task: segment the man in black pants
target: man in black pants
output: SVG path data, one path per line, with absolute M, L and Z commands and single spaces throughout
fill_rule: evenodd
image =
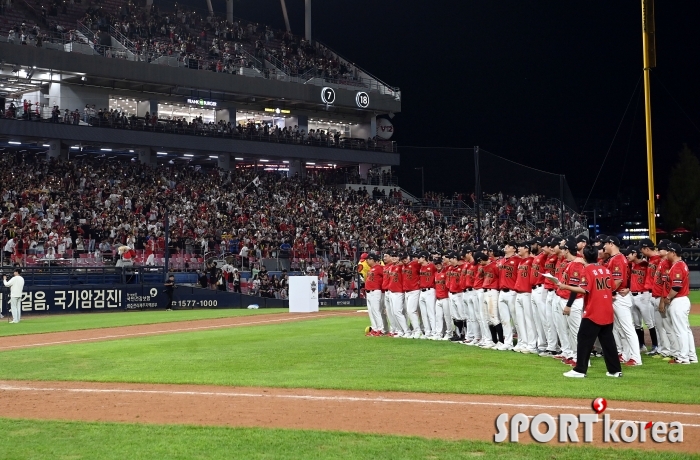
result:
M 175 285 L 175 280 L 174 275 L 170 275 L 165 283 L 165 287 L 164 291 L 168 299 L 168 304 L 166 310 L 168 311 L 172 310 L 173 298 L 174 291 Z
M 613 308 L 612 280 L 610 271 L 604 266 L 597 264 L 598 254 L 597 248 L 588 246 L 582 251 L 587 264 L 584 269 L 579 286 L 559 285 L 561 289 L 571 291 L 572 295 L 579 294 L 585 294 L 584 301 L 584 311 L 578 333 L 577 364 L 573 369 L 563 374 L 565 377 L 578 378 L 585 378 L 591 354 L 596 337 L 602 346 L 607 370 L 606 375 L 610 377 L 622 377 L 621 366 L 617 355 L 617 351 L 613 333 L 613 323 L 614 319 Z

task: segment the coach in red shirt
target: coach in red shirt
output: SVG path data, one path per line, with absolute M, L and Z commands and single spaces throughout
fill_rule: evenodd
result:
M 596 338 L 600 340 L 607 369 L 607 377 L 622 377 L 621 367 L 617 354 L 613 331 L 614 314 L 613 309 L 613 285 L 610 271 L 605 267 L 596 263 L 598 258 L 598 248 L 587 246 L 582 250 L 587 264 L 585 267 L 578 286 L 559 284 L 559 288 L 584 295 L 584 311 L 577 337 L 577 364 L 573 369 L 563 374 L 565 377 L 582 378 L 586 376 L 591 353 Z

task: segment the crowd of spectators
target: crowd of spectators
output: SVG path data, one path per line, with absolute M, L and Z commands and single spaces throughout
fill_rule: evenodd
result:
M 353 290 L 354 265 L 348 268 L 346 261 L 354 261 L 358 251 L 455 249 L 466 243 L 474 243 L 476 236 L 476 218 L 468 212 L 458 220 L 443 219 L 440 211 L 402 201 L 399 188 L 391 197 L 378 195 L 365 187 L 355 190 L 336 188 L 333 171 L 310 173 L 306 178 L 286 177 L 284 173 L 256 171 L 251 167 L 226 171 L 171 164 L 147 166 L 134 161 L 83 156 L 69 161 L 46 160 L 30 153 L 7 153 L 0 157 L 0 228 L 6 262 L 16 261 L 33 252 L 53 253 L 57 257 L 84 252 L 108 252 L 125 245 L 148 254 L 165 252 L 164 216 L 168 210 L 170 232 L 168 243 L 173 253 L 227 256 L 237 270 L 250 270 L 263 258 L 287 257 L 297 262 L 299 270 L 316 269 L 326 286 L 335 288 L 336 293 Z M 559 229 L 543 226 L 533 229 L 513 221 L 483 217 L 482 238 L 488 243 L 528 239 L 535 235 L 544 236 Z M 261 293 L 276 292 L 277 279 L 258 277 Z M 206 273 L 210 281 L 218 279 L 215 273 Z M 538 202 L 525 199 L 523 203 Z
M 117 7 L 99 2 L 86 2 L 78 19 L 85 29 L 78 27 L 77 22 L 69 27 L 54 19 L 60 10 L 66 16 L 69 2 L 40 2 L 34 7 L 28 6 L 41 19 L 34 25 L 21 23 L 9 25 L 8 41 L 12 43 L 40 46 L 47 40 L 57 40 L 63 42 L 91 42 L 95 50 L 108 57 L 129 58 L 146 62 L 161 62 L 172 65 L 168 58 L 173 58 L 180 66 L 217 72 L 240 73 L 242 68 L 255 68 L 269 77 L 275 74 L 308 78 L 317 77 L 336 80 L 344 84 L 361 84 L 353 65 L 341 59 L 326 47 L 318 43 L 312 43 L 287 31 L 276 30 L 262 24 L 237 18 L 230 22 L 217 16 L 199 12 L 176 4 L 166 11 L 153 4 L 148 8 L 141 2 L 127 0 Z M 116 38 L 128 51 L 112 48 L 110 35 Z M 40 30 L 39 21 L 45 31 Z
M 371 137 L 366 140 L 341 136 L 340 130 L 320 129 L 311 129 L 307 131 L 297 125 L 285 127 L 250 120 L 233 123 L 220 120 L 216 122 L 204 120 L 201 116 L 195 117 L 190 121 L 182 117 L 160 117 L 158 113 L 146 112 L 142 118 L 121 109 L 98 108 L 94 105 L 87 105 L 81 109 L 62 109 L 57 104 L 52 107 L 43 107 L 37 102 L 25 99 L 16 105 L 14 101 L 7 102 L 5 110 L 0 112 L 0 117 L 18 119 L 39 121 L 43 120 L 54 123 L 136 130 L 217 137 L 225 137 L 269 142 L 352 149 L 394 151 L 395 146 L 392 142 L 379 140 L 375 137 Z M 393 183 L 391 173 L 370 173 L 369 184 L 386 185 Z M 348 183 L 360 183 L 359 174 L 355 182 L 350 177 Z

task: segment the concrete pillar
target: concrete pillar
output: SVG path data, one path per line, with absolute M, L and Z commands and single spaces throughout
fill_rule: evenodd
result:
M 236 108 L 232 107 L 225 108 L 217 108 L 215 113 L 216 119 L 216 123 L 222 120 L 225 122 L 231 122 L 232 126 L 236 126 Z
M 359 174 L 362 179 L 366 180 L 368 179 L 369 169 L 370 171 L 372 165 L 363 163 L 359 165 Z
M 370 137 L 374 138 L 377 134 L 377 124 L 376 115 L 373 115 L 370 120 Z
M 227 18 L 228 23 L 231 24 L 233 23 L 233 0 L 226 0 Z
M 217 163 L 218 168 L 228 171 L 235 169 L 235 161 L 232 161 L 232 155 L 228 153 L 222 153 L 218 154 Z
M 311 0 L 305 0 L 305 39 L 309 41 L 311 40 Z
M 141 117 L 145 116 L 146 111 L 151 115 L 158 112 L 158 101 L 154 100 L 148 100 L 144 101 L 137 101 L 137 117 Z
M 300 132 L 303 130 L 306 135 L 309 131 L 308 126 L 308 116 L 303 115 L 299 115 L 297 118 L 297 122 L 294 124 L 297 124 Z
M 298 174 L 300 178 L 306 177 L 306 173 L 305 162 L 300 160 L 290 160 L 289 166 L 288 177 L 293 177 Z
M 153 166 L 157 166 L 157 153 L 153 149 L 146 147 L 148 148 L 138 149 L 134 152 L 137 153 L 138 161 L 142 164 Z
M 47 158 L 52 158 L 58 160 L 64 160 L 68 158 L 68 151 L 69 147 L 60 140 L 52 140 L 48 142 L 49 148 L 47 152 Z

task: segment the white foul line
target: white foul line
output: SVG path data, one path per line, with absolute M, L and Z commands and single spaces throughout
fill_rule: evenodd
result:
M 109 335 L 87 338 L 77 339 L 40 343 L 0 347 L 0 351 L 6 350 L 56 345 L 81 342 L 121 338 L 137 336 L 155 335 L 159 334 L 221 328 L 243 326 L 270 323 L 292 321 L 302 319 L 314 319 L 332 316 L 343 316 L 345 313 L 339 314 L 327 314 L 314 316 L 304 317 L 284 318 L 233 324 L 223 324 L 164 330 L 113 335 Z M 146 325 L 136 325 L 132 326 L 117 326 L 120 327 L 129 327 L 148 326 Z M 77 332 L 75 331 L 62 331 L 60 333 Z
M 457 401 L 433 399 L 370 397 L 335 396 L 325 396 L 282 394 L 252 393 L 214 392 L 198 391 L 179 391 L 155 390 L 82 388 L 58 388 L 4 385 L 0 384 L 0 391 L 25 391 L 48 392 L 97 393 L 148 394 L 158 394 L 174 396 L 186 395 L 191 396 L 206 396 L 268 398 L 294 399 L 318 401 L 355 402 L 398 403 L 433 404 L 508 407 L 548 409 L 590 410 L 590 407 L 508 403 L 465 401 Z M 689 416 L 694 417 L 700 417 L 700 413 L 696 413 L 672 411 L 613 408 L 607 407 L 607 411 Z

